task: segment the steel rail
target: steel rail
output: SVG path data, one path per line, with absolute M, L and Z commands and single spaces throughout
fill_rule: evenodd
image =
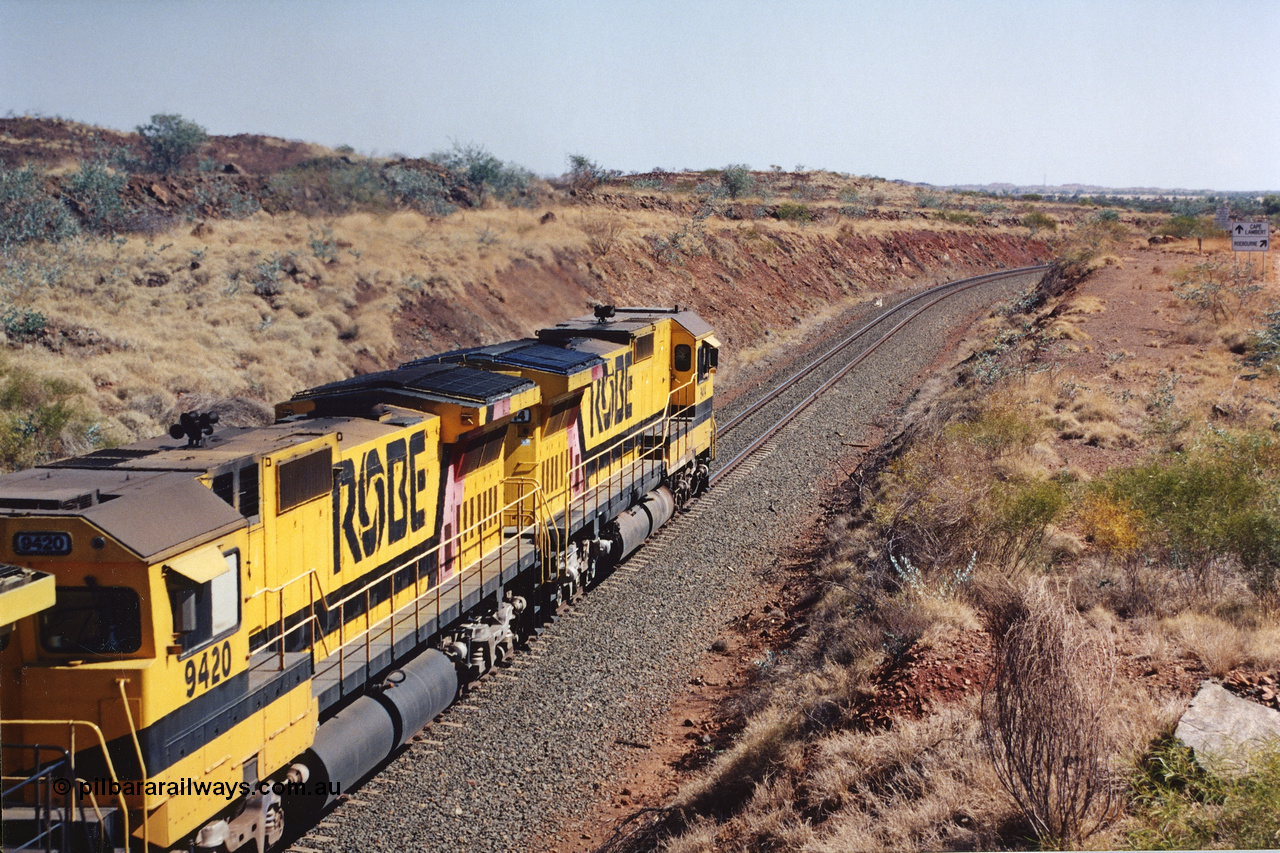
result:
M 876 326 L 886 321 L 896 312 L 918 301 L 952 288 L 957 292 L 977 285 L 1050 268 L 1048 264 L 984 274 L 937 285 L 912 296 L 893 306 L 850 335 L 796 373 L 789 382 L 782 384 L 717 428 L 717 438 L 723 437 L 742 422 L 792 387 L 792 383 L 807 376 L 827 361 L 852 344 Z
M 954 295 L 978 286 L 1007 278 L 1049 270 L 1049 264 L 1029 267 L 978 276 L 946 283 L 924 291 L 898 304 L 875 319 L 799 371 L 792 380 L 806 376 L 900 309 L 930 296 L 935 297 L 908 315 L 812 392 L 735 456 L 723 465 L 711 476 L 710 485 L 715 485 L 752 455 L 767 441 L 792 421 L 837 382 L 914 319 L 935 305 Z M 792 387 L 792 383 L 785 383 L 732 419 L 717 431 L 717 439 L 786 390 Z

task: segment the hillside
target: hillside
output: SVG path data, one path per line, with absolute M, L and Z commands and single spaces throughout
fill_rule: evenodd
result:
M 1027 209 L 982 198 L 925 194 L 893 182 L 824 173 L 658 173 L 635 176 L 571 175 L 550 184 L 473 147 L 450 152 L 453 162 L 374 160 L 301 143 L 253 136 L 212 137 L 175 172 L 146 172 L 143 138 L 58 120 L 0 119 L 0 156 L 10 177 L 30 176 L 15 198 L 43 204 L 44 230 L 0 253 L 4 369 L 21 378 L 23 406 L 40 414 L 42 438 L 11 425 L 2 464 L 10 466 L 159 433 L 183 410 L 214 407 L 231 423 L 265 419 L 270 404 L 312 385 L 391 366 L 422 354 L 520 337 L 547 323 L 588 312 L 593 303 L 690 305 L 713 322 L 726 346 L 722 379 L 731 386 L 738 371 L 773 345 L 870 297 L 984 270 L 1029 264 L 1051 257 L 1051 246 L 1021 223 Z

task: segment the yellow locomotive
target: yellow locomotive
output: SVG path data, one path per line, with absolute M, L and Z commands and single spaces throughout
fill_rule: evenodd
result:
M 683 502 L 705 487 L 714 453 L 713 382 L 719 345 L 707 323 L 688 310 L 599 307 L 593 315 L 539 331 L 536 338 L 442 354 L 302 392 L 276 408 L 277 422 L 264 428 L 216 428 L 216 416 L 187 413 L 168 435 L 0 477 L 0 575 L 18 578 L 25 587 L 0 603 L 0 712 L 5 847 L 55 848 L 266 849 L 280 839 L 286 818 L 305 817 L 357 783 L 453 701 L 461 685 L 511 656 L 517 644 L 607 567 L 626 557 Z

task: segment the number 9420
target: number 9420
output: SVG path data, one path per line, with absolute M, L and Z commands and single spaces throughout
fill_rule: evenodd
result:
M 187 697 L 192 697 L 198 689 L 202 692 L 218 684 L 230 675 L 232 662 L 230 641 L 225 641 L 220 645 L 215 645 L 202 652 L 198 659 L 194 656 L 186 661 L 184 669 L 184 676 Z

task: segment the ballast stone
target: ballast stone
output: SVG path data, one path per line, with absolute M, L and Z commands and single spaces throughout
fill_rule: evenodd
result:
M 1175 735 L 1181 742 L 1194 749 L 1200 761 L 1210 769 L 1229 775 L 1239 775 L 1245 772 L 1248 753 L 1259 748 L 1280 737 L 1280 712 L 1237 696 L 1215 682 L 1205 681 L 1177 725 Z

